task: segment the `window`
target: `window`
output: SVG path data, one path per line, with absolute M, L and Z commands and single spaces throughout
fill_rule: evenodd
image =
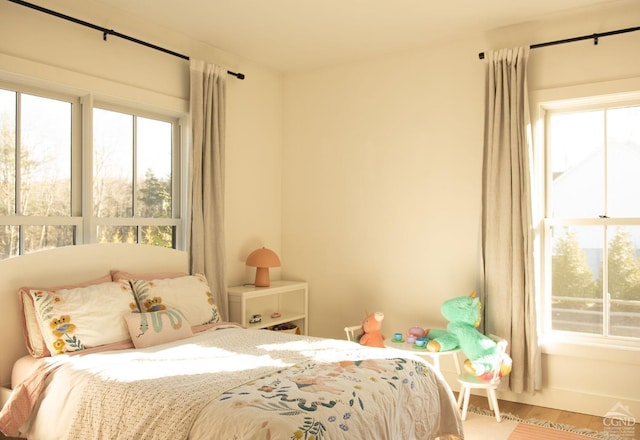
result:
M 174 151 L 176 132 L 173 122 L 101 108 L 93 108 L 93 214 L 96 224 L 97 242 L 136 242 L 175 248 L 177 229 L 179 225 L 177 209 L 173 194 L 174 158 L 178 156 Z
M 545 331 L 550 332 L 562 332 L 585 337 L 615 339 L 640 342 L 640 172 L 640 100 L 621 100 L 618 95 L 594 100 L 568 101 L 556 102 L 544 110 L 545 168 L 546 196 L 544 213 L 543 294 L 545 301 Z
M 180 219 L 180 158 L 178 120 L 171 117 L 93 103 L 90 97 L 81 100 L 79 96 L 62 96 L 50 93 L 0 85 L 0 189 L 2 196 L 0 211 L 0 259 L 6 258 L 46 248 L 93 242 L 137 242 L 176 248 L 182 240 L 182 223 Z M 91 121 L 83 120 L 82 114 L 90 116 Z

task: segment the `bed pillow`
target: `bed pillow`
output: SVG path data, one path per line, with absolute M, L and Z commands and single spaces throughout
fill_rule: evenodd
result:
M 184 316 L 179 310 L 173 309 L 168 309 L 160 311 L 145 313 L 130 313 L 125 315 L 125 319 L 131 339 L 136 348 L 143 348 L 187 338 L 193 335 L 190 325 Z
M 85 287 L 47 291 L 34 289 L 29 291 L 32 298 L 39 326 L 47 348 L 53 354 L 60 354 L 127 340 L 129 335 L 123 316 L 137 309 L 130 284 L 125 281 L 104 283 Z
M 141 312 L 150 312 L 168 309 L 177 309 L 181 311 L 192 326 L 215 323 L 220 322 L 220 316 L 212 293 L 209 287 L 206 277 L 202 274 L 196 274 L 175 278 L 148 280 L 135 279 L 130 281 Z
M 182 272 L 168 272 L 146 273 L 132 273 L 119 270 L 112 270 L 110 273 L 112 281 L 129 280 L 135 279 L 148 280 L 162 279 L 182 277 L 188 275 L 188 273 Z
M 76 284 L 52 287 L 23 287 L 18 290 L 19 301 L 22 307 L 23 317 L 23 329 L 26 347 L 30 355 L 34 357 L 45 357 L 50 355 L 42 335 L 36 315 L 33 298 L 30 294 L 30 290 L 37 290 L 56 291 L 62 289 L 69 289 L 99 284 L 111 281 L 110 275 L 106 275 L 96 279 Z

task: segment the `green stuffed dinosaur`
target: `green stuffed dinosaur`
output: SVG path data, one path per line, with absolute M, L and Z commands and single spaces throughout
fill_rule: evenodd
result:
M 474 291 L 471 295 L 454 298 L 443 303 L 441 313 L 449 322 L 446 330 L 431 329 L 426 332 L 429 339 L 426 349 L 432 352 L 447 351 L 460 348 L 468 358 L 464 363 L 465 371 L 478 376 L 482 376 L 488 373 L 493 373 L 493 367 L 496 363 L 497 345 L 495 341 L 477 331 L 476 327 L 480 324 L 481 316 L 481 304 Z M 511 371 L 511 360 L 508 355 L 503 354 L 500 373 L 503 377 Z

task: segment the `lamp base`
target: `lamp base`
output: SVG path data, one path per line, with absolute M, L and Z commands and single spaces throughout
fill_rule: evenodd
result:
M 257 267 L 256 269 L 255 284 L 256 287 L 268 287 L 270 286 L 270 282 L 269 269 L 268 267 Z

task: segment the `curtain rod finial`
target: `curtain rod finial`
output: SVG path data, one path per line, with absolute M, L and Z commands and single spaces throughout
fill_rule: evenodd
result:
M 245 78 L 245 74 L 237 72 L 235 72 L 228 70 L 227 73 L 241 80 L 244 80 Z

